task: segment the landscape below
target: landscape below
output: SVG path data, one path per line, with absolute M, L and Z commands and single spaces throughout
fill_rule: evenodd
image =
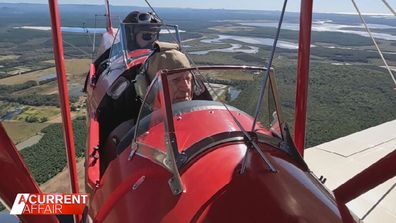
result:
M 41 30 L 36 27 L 50 27 L 48 5 L 32 4 L 12 4 L 0 3 L 0 117 L 9 134 L 16 144 L 25 144 L 20 151 L 36 180 L 42 184 L 64 169 L 66 161 L 62 134 L 58 95 L 53 58 L 51 34 L 48 30 Z M 396 119 L 396 99 L 391 80 L 370 40 L 366 35 L 356 15 L 314 14 L 311 55 L 307 134 L 306 146 L 310 147 L 392 120 Z M 178 24 L 181 31 L 184 48 L 191 56 L 197 65 L 234 64 L 265 66 L 269 56 L 279 12 L 179 9 L 161 8 L 157 11 L 170 24 Z M 95 38 L 96 47 L 100 41 L 100 34 L 63 31 L 67 75 L 77 152 L 77 156 L 81 157 L 85 148 L 86 129 L 85 122 L 85 96 L 81 91 L 92 55 L 92 44 Z M 290 127 L 293 129 L 298 33 L 296 29 L 298 22 L 298 13 L 287 13 L 279 44 L 275 55 L 274 66 L 281 98 L 284 116 Z M 103 6 L 62 5 L 60 9 L 63 27 L 87 27 L 104 29 L 104 18 L 98 17 L 95 23 L 95 14 L 103 14 Z M 380 46 L 390 66 L 396 66 L 396 19 L 392 17 L 384 18 L 369 16 L 366 19 L 373 28 Z M 227 82 L 231 87 L 248 89 L 247 94 L 257 94 L 258 81 L 234 81 Z M 131 10 L 147 11 L 147 8 L 132 7 L 112 7 L 113 18 L 122 18 Z M 255 106 L 256 101 L 243 100 L 244 106 L 249 107 Z M 212 81 L 224 83 L 224 77 Z M 235 103 L 243 103 L 240 97 Z

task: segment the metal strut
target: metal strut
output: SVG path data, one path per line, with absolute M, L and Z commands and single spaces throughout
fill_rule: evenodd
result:
M 58 4 L 57 0 L 49 0 L 49 5 L 51 20 L 52 35 L 53 39 L 54 57 L 56 66 L 56 70 L 58 85 L 62 118 L 63 128 L 68 165 L 70 176 L 70 181 L 72 193 L 79 193 L 78 174 L 77 175 L 76 159 L 72 125 L 70 113 L 69 98 L 67 87 L 67 81 L 64 62 L 64 54 L 62 42 L 62 36 L 60 26 L 60 20 L 58 8 Z M 80 215 L 74 215 L 74 222 L 81 222 L 82 216 Z

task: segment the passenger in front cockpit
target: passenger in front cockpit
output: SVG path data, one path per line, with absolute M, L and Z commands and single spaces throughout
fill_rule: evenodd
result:
M 162 42 L 154 42 L 154 51 L 155 53 L 150 56 L 145 63 L 143 72 L 136 77 L 135 82 L 136 94 L 142 98 L 145 96 L 147 87 L 154 78 L 158 71 L 165 69 L 170 70 L 175 69 L 188 68 L 192 67 L 186 55 L 180 51 L 177 44 Z M 173 74 L 168 77 L 170 94 L 172 103 L 189 100 L 213 100 L 202 82 L 196 79 L 191 72 L 181 73 Z
M 185 54 L 176 49 L 172 49 L 168 50 L 164 50 L 156 56 L 150 58 L 148 62 L 148 66 L 147 73 L 151 80 L 155 77 L 156 73 L 160 70 L 165 69 L 172 70 L 170 69 L 190 68 L 191 64 Z M 168 78 L 169 88 L 169 92 L 172 103 L 180 102 L 181 101 L 192 100 L 193 94 L 192 87 L 193 77 L 190 72 L 184 72 L 171 75 Z M 159 49 L 161 47 L 161 43 L 157 43 Z M 162 48 L 165 48 L 164 45 Z
M 185 72 L 181 73 L 175 74 L 169 77 L 168 76 L 169 88 L 169 92 L 172 104 L 173 103 L 175 103 L 183 101 L 188 101 L 192 100 L 193 93 L 192 92 L 192 74 L 189 72 Z
M 134 126 L 137 120 L 139 110 L 142 105 L 142 101 L 146 95 L 148 87 L 155 77 L 158 71 L 165 69 L 169 70 L 185 68 L 190 68 L 191 65 L 186 55 L 179 51 L 179 46 L 175 44 L 160 42 L 154 42 L 154 51 L 146 61 L 141 72 L 136 77 L 132 82 L 134 84 L 127 88 L 123 94 L 127 100 L 121 100 L 126 103 L 119 106 L 125 108 L 122 114 L 128 114 L 128 120 L 118 114 L 111 119 L 112 121 L 122 119 L 126 119 L 121 123 L 117 121 L 117 127 L 112 130 L 106 139 L 104 148 L 107 149 L 101 153 L 107 153 L 106 162 L 101 163 L 101 172 L 103 173 L 109 162 L 113 159 L 131 143 L 134 135 Z M 172 103 L 194 100 L 213 100 L 202 81 L 197 79 L 197 77 L 190 72 L 182 72 L 180 73 L 170 74 L 168 78 L 170 99 Z M 115 114 L 104 110 L 103 113 L 111 115 Z

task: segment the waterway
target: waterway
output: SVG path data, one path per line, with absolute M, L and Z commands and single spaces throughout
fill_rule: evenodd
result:
M 364 29 L 364 25 L 349 25 L 333 23 L 333 21 L 329 20 L 318 20 L 313 22 L 312 27 L 312 31 L 323 32 L 337 32 L 350 34 L 354 34 L 365 37 L 369 37 L 369 35 Z M 389 29 L 395 29 L 396 27 L 394 26 L 379 24 L 368 24 L 369 29 L 376 29 L 376 31 L 372 32 L 373 36 L 377 39 L 390 40 L 396 40 L 396 36 L 386 32 Z M 241 22 L 237 23 L 243 26 L 266 27 L 270 27 L 275 28 L 279 24 L 271 22 Z M 295 23 L 282 23 L 282 29 L 286 30 L 299 31 L 299 24 Z

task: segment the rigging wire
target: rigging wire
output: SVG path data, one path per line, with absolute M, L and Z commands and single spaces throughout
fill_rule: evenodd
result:
M 355 1 L 356 0 L 351 0 L 362 22 L 365 28 L 373 42 L 380 56 L 388 71 L 388 72 L 392 79 L 395 85 L 395 90 L 396 88 L 396 80 L 387 62 L 386 61 L 385 57 L 384 57 L 382 52 L 377 43 L 368 26 L 359 9 Z
M 91 55 L 85 51 L 78 47 L 68 42 L 63 39 L 63 42 L 68 45 L 77 50 L 78 50 L 84 54 L 90 57 Z
M 151 5 L 148 1 L 149 0 L 145 0 L 146 3 L 149 7 L 155 14 L 163 23 L 164 27 L 166 28 L 168 32 L 171 36 L 176 42 L 179 42 L 177 37 L 171 32 L 169 28 L 165 22 L 165 20 L 161 18 L 159 14 L 157 12 Z M 180 41 L 180 45 L 179 45 L 181 49 L 181 39 Z M 188 59 L 190 59 L 189 57 Z
M 176 42 L 178 42 L 177 38 L 169 29 L 166 25 L 165 20 L 160 17 L 160 16 L 147 0 L 145 0 L 145 1 L 149 7 L 161 20 L 169 33 Z M 197 65 L 195 63 L 192 59 L 188 52 L 183 49 L 185 48 L 181 48 L 180 51 L 185 54 L 188 59 L 194 67 L 197 67 Z M 199 73 L 199 69 L 197 68 L 197 72 Z M 181 45 L 181 41 L 180 39 L 180 43 Z M 212 88 L 211 85 L 210 88 Z M 207 82 L 209 83 L 208 80 Z M 214 90 L 213 88 L 212 90 Z
M 254 131 L 255 125 L 257 121 L 257 117 L 258 117 L 260 111 L 260 107 L 262 106 L 265 90 L 265 88 L 268 78 L 270 74 L 273 58 L 275 53 L 277 44 L 279 37 L 284 16 L 286 8 L 287 2 L 287 0 L 285 0 L 283 6 L 281 14 L 278 25 L 276 34 L 269 59 L 266 72 L 265 75 L 262 80 L 261 85 L 260 93 L 258 102 L 257 103 L 255 114 L 254 116 L 254 120 L 251 131 Z
M 389 3 L 385 0 L 382 0 L 382 1 L 388 9 L 392 12 L 395 17 L 396 15 L 396 13 L 393 9 L 390 4 L 387 4 Z
M 93 44 L 92 40 L 90 36 L 90 33 L 88 27 L 85 26 L 85 23 L 83 23 L 82 27 L 84 31 L 87 35 L 89 43 L 89 44 Z

